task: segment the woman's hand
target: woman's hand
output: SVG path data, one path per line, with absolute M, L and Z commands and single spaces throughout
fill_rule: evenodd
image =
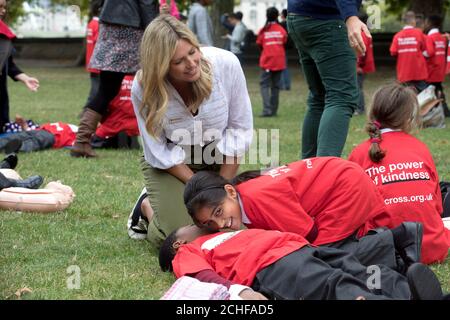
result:
M 18 75 L 17 74 L 16 79 L 24 83 L 29 90 L 35 92 L 37 92 L 39 87 L 39 82 L 36 78 L 30 77 L 26 74 L 24 73 L 22 73 Z
M 258 292 L 254 291 L 251 289 L 245 289 L 238 295 L 244 300 L 268 300 L 265 296 Z
M 348 38 L 350 46 L 355 50 L 358 55 L 364 55 L 366 51 L 366 47 L 362 37 L 361 32 L 364 32 L 370 39 L 371 37 L 370 31 L 367 26 L 356 16 L 351 16 L 346 20 L 346 24 L 348 32 Z

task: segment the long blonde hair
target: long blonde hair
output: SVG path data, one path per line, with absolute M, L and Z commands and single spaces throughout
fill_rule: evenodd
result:
M 161 15 L 153 20 L 146 29 L 143 36 L 140 49 L 141 69 L 136 76 L 140 83 L 143 89 L 143 94 L 142 103 L 139 110 L 141 114 L 145 119 L 146 129 L 151 136 L 156 137 L 161 133 L 163 124 L 163 119 L 167 109 L 169 98 L 169 91 L 168 74 L 171 61 L 175 53 L 178 40 L 183 39 L 187 41 L 200 50 L 198 41 L 195 36 L 186 25 L 170 15 Z M 191 112 L 196 112 L 203 101 L 210 96 L 212 89 L 212 70 L 209 62 L 202 57 L 200 63 L 200 78 L 192 83 L 193 95 L 192 101 L 188 107 Z

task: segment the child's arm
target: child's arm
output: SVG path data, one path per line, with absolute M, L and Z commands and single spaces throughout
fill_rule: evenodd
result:
M 188 275 L 200 281 L 204 282 L 221 284 L 225 286 L 228 290 L 230 294 L 232 300 L 236 300 L 237 296 L 241 299 L 248 300 L 267 300 L 267 298 L 258 292 L 252 291 L 254 290 L 249 287 L 237 284 L 234 284 L 230 281 L 222 277 L 218 274 L 212 270 L 206 269 L 194 274 Z

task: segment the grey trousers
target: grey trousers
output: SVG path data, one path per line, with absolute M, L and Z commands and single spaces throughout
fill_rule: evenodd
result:
M 411 294 L 406 277 L 383 265 L 376 265 L 369 268 L 363 265 L 351 254 L 342 250 L 326 247 L 312 247 L 306 246 L 284 257 L 258 272 L 252 285 L 253 289 L 273 299 L 292 300 L 353 300 L 361 296 L 368 300 L 391 299 L 411 299 Z
M 30 152 L 42 150 L 51 148 L 55 142 L 54 135 L 49 132 L 45 130 L 32 130 L 18 133 L 14 133 L 10 134 L 0 137 L 0 150 L 4 149 L 7 143 L 13 140 L 17 139 L 22 141 L 22 145 L 19 151 L 22 152 Z
M 283 71 L 266 71 L 264 70 L 261 75 L 260 86 L 261 93 L 263 102 L 263 115 L 276 115 L 278 110 L 281 73 Z
M 403 265 L 399 265 L 398 261 L 396 257 L 393 236 L 392 232 L 389 229 L 381 229 L 372 230 L 365 236 L 358 239 L 354 236 L 351 236 L 341 241 L 325 245 L 325 246 L 346 251 L 354 255 L 362 265 L 367 266 L 377 264 L 382 264 L 394 270 L 402 270 Z

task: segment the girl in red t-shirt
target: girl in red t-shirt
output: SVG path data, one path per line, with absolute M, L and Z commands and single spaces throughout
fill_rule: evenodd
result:
M 426 263 L 441 262 L 445 260 L 448 252 L 450 241 L 450 231 L 444 228 L 441 216 L 443 211 L 439 180 L 435 165 L 430 152 L 425 144 L 409 134 L 415 126 L 415 122 L 418 110 L 417 98 L 412 90 L 398 84 L 384 86 L 375 93 L 366 130 L 369 134 L 370 139 L 357 146 L 350 155 L 349 160 L 358 163 L 365 171 L 382 194 L 387 209 L 392 215 L 392 226 L 397 226 L 405 221 L 412 221 L 422 223 L 424 231 L 422 246 L 422 262 Z
M 274 6 L 267 9 L 266 14 L 267 20 L 265 26 L 259 31 L 256 42 L 262 51 L 259 61 L 259 65 L 262 69 L 260 85 L 261 92 L 263 103 L 263 111 L 261 116 L 266 117 L 276 116 L 279 102 L 279 92 L 281 73 L 286 67 L 285 50 L 285 45 L 287 41 L 287 32 L 278 22 L 279 11 Z
M 354 253 L 363 264 L 379 263 L 386 255 L 386 251 L 380 248 L 390 248 L 389 252 L 397 250 L 406 266 L 420 259 L 420 242 L 421 236 L 420 225 L 413 223 L 403 224 L 394 230 L 378 232 L 370 232 L 371 236 L 363 237 L 371 230 L 381 227 L 391 227 L 392 216 L 386 210 L 381 196 L 372 181 L 357 164 L 335 157 L 318 157 L 295 162 L 263 172 L 257 171 L 246 172 L 229 181 L 212 172 L 198 172 L 187 182 L 184 193 L 184 201 L 188 212 L 198 226 L 215 230 L 228 229 L 239 230 L 242 224 L 249 228 L 284 231 L 300 234 L 314 245 L 325 245 L 342 249 Z M 395 258 L 393 254 L 382 263 L 396 269 L 399 261 L 390 261 Z M 405 252 L 405 245 L 413 250 L 412 256 Z

